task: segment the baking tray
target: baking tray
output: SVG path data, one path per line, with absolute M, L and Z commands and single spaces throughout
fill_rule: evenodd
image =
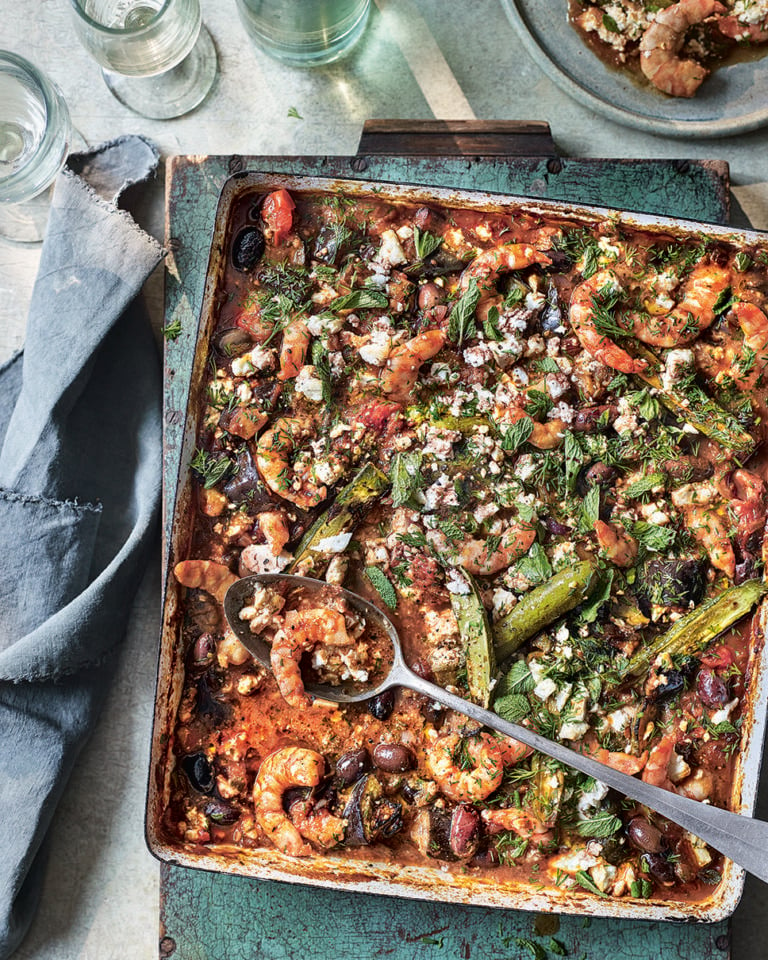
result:
M 163 579 L 164 604 L 146 819 L 147 842 L 153 854 L 165 862 L 220 872 L 373 893 L 496 907 L 626 918 L 716 921 L 732 914 L 743 889 L 744 870 L 726 860 L 722 882 L 706 899 L 693 902 L 660 900 L 637 902 L 601 899 L 584 892 L 536 888 L 520 881 L 453 875 L 437 867 L 342 859 L 320 854 L 305 861 L 287 857 L 272 849 L 242 851 L 234 848 L 214 852 L 180 841 L 163 830 L 162 817 L 170 791 L 173 733 L 184 676 L 184 658 L 180 642 L 180 588 L 169 573 L 175 563 L 189 554 L 193 490 L 190 467 L 196 444 L 210 338 L 215 322 L 214 297 L 221 280 L 227 244 L 229 211 L 243 194 L 285 188 L 294 193 L 344 193 L 351 196 L 494 211 L 516 209 L 537 215 L 565 218 L 592 225 L 608 219 L 623 225 L 682 239 L 708 237 L 735 244 L 767 246 L 766 234 L 653 215 L 625 213 L 607 208 L 479 192 L 324 178 L 241 172 L 230 178 L 222 188 L 217 211 L 191 375 L 191 380 Z M 766 608 L 761 609 L 751 661 L 751 698 L 743 714 L 742 745 L 736 767 L 731 808 L 748 816 L 754 809 L 767 713 L 765 648 Z

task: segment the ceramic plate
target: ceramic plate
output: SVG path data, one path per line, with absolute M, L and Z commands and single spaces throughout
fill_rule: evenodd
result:
M 567 19 L 567 0 L 556 0 L 555 4 L 538 0 L 501 0 L 511 22 L 533 59 L 558 86 L 571 96 L 608 118 L 635 128 L 674 137 L 714 137 L 750 131 L 768 123 L 768 55 L 762 59 L 734 64 L 715 71 L 692 99 L 671 98 L 638 84 L 628 75 L 607 66 L 586 46 Z

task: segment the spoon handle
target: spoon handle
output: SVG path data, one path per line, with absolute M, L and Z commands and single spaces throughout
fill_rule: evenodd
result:
M 698 837 L 755 876 L 768 883 L 768 823 L 728 811 L 684 797 L 618 771 L 592 758 L 546 738 L 523 726 L 506 721 L 499 716 L 445 690 L 402 667 L 394 681 L 438 701 L 443 705 L 505 735 L 513 738 L 603 783 L 630 798 L 649 807 Z

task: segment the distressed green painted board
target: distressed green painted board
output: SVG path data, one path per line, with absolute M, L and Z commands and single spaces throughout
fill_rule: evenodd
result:
M 361 960 L 380 956 L 401 960 L 527 960 L 532 953 L 515 938 L 531 939 L 546 949 L 553 934 L 574 960 L 727 960 L 729 953 L 728 923 L 687 925 L 547 916 L 358 894 L 209 873 L 162 864 L 160 956 L 183 960 Z M 213 157 L 172 159 L 167 176 L 167 244 L 171 252 L 166 281 L 165 325 L 178 321 L 182 332 L 175 341 L 166 341 L 164 471 L 166 540 L 170 527 L 171 496 L 176 481 L 184 412 L 214 215 L 221 186 L 228 176 L 243 169 L 471 188 L 604 205 L 724 223 L 728 215 L 727 173 L 722 165 L 680 161 L 609 161 L 554 159 L 388 158 L 366 156 L 354 158 Z

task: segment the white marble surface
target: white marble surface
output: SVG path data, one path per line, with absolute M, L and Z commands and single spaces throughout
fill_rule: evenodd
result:
M 220 53 L 221 74 L 209 100 L 193 115 L 173 121 L 149 121 L 135 115 L 110 98 L 96 66 L 78 46 L 65 0 L 0 0 L 0 45 L 36 61 L 61 87 L 80 133 L 92 144 L 125 133 L 142 133 L 154 139 L 163 153 L 349 154 L 355 151 L 363 122 L 368 117 L 547 119 L 560 149 L 570 156 L 718 158 L 730 162 L 735 196 L 755 227 L 768 229 L 768 130 L 723 140 L 672 141 L 617 126 L 565 98 L 522 49 L 496 0 L 446 4 L 443 0 L 376 0 L 368 32 L 350 57 L 336 65 L 307 72 L 284 67 L 254 52 L 241 29 L 233 0 L 202 0 L 204 17 Z M 16 956 L 21 960 L 146 960 L 157 955 L 158 867 L 144 846 L 143 813 L 159 624 L 159 546 L 134 607 L 131 627 L 120 654 L 119 674 L 101 721 L 77 765 L 52 830 L 48 874 L 36 923 Z M 0 241 L 0 362 L 23 343 L 26 307 L 37 265 L 38 249 L 16 247 Z M 768 930 L 768 888 L 752 881 L 734 920 L 734 958 L 744 960 L 763 956 Z M 162 237 L 162 176 L 143 201 L 140 220 L 152 233 Z M 162 325 L 160 270 L 148 283 L 146 295 L 156 330 Z M 288 116 L 293 106 L 303 119 Z M 764 799 L 760 815 L 768 816 Z

